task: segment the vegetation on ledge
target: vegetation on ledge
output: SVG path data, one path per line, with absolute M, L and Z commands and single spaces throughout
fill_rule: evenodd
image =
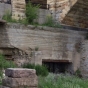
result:
M 13 19 L 11 14 L 8 10 L 6 13 L 3 17 L 2 19 L 8 21 L 6 22 L 15 23 L 20 23 L 25 25 L 32 24 L 30 25 L 43 26 L 47 26 L 57 28 L 61 28 L 61 25 L 60 24 L 55 22 L 52 17 L 53 16 L 46 16 L 46 21 L 42 24 L 37 24 L 39 23 L 35 21 L 38 17 L 38 12 L 40 5 L 33 5 L 29 2 L 26 6 L 26 8 L 25 12 L 26 18 L 20 19 L 19 17 L 19 20 Z

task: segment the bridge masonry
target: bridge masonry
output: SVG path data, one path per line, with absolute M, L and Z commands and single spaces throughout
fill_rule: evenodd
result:
M 45 5 L 47 9 L 40 10 L 40 12 L 38 12 L 39 14 L 39 21 L 37 22 L 42 23 L 43 23 L 47 16 L 50 15 L 52 16 L 55 21 L 56 22 L 60 22 L 58 23 L 69 25 L 78 27 L 83 28 L 88 28 L 87 23 L 88 25 L 88 2 L 87 0 L 83 1 L 85 0 L 44 0 L 46 1 L 42 0 L 31 0 L 32 3 L 44 4 Z M 8 11 L 9 9 L 12 14 L 12 18 L 19 19 L 19 18 L 21 19 L 25 18 L 25 10 L 26 2 L 25 0 L 21 0 L 21 3 L 20 0 L 11 0 L 11 4 L 13 5 L 6 4 L 4 3 L 0 3 L 0 18 L 2 18 L 2 16 L 6 11 L 6 10 Z M 44 15 L 45 16 L 41 16 L 41 13 L 42 12 L 43 14 L 42 15 Z M 9 8 L 6 8 L 7 7 Z
M 34 3 L 43 4 L 48 4 L 49 5 L 48 10 L 51 14 L 56 22 L 61 22 L 66 15 L 74 4 L 78 1 L 76 0 L 69 0 L 71 1 L 67 0 L 44 0 L 46 1 L 40 0 L 33 0 L 30 2 Z M 20 0 L 12 0 L 12 17 L 16 19 L 23 18 L 25 17 L 24 10 L 25 12 L 25 3 L 26 5 L 25 0 L 22 0 L 20 3 Z

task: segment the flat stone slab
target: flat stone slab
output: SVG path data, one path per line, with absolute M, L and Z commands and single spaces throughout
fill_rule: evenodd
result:
M 33 87 L 24 86 L 20 87 L 10 87 L 13 88 L 39 88 L 37 87 Z
M 11 87 L 1 86 L 0 87 L 1 88 L 9 88 Z
M 24 86 L 16 87 L 12 87 L 0 86 L 0 88 L 39 88 L 37 87 L 32 87 Z
M 16 78 L 28 77 L 36 75 L 36 70 L 35 69 L 31 69 L 21 68 L 9 68 L 5 70 L 5 75 L 9 77 Z
M 30 78 L 32 77 L 26 78 L 11 78 L 9 77 L 2 80 L 2 85 L 5 86 L 13 88 L 13 87 L 16 88 L 22 86 L 35 87 L 39 86 L 38 85 L 38 80 L 37 76 L 33 76 L 35 77 Z

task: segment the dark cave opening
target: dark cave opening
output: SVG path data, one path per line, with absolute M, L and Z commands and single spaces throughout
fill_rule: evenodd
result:
M 56 73 L 66 73 L 64 72 L 71 73 L 72 71 L 72 63 L 67 61 L 56 61 L 52 60 L 54 61 L 42 61 L 43 65 L 46 65 L 48 69 L 49 72 Z

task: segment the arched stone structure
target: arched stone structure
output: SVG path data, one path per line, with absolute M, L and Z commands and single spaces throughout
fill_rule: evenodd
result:
M 57 22 L 58 22 L 68 25 L 75 26 L 83 28 L 87 28 L 88 20 L 88 13 L 87 15 L 88 9 L 88 5 L 87 7 L 88 1 L 86 0 L 44 0 L 46 1 L 42 0 L 31 0 L 32 3 L 43 4 L 45 5 L 46 3 L 46 6 L 49 5 L 49 8 L 48 9 L 51 14 L 55 20 Z M 24 14 L 25 10 L 25 7 L 26 3 L 25 5 L 25 0 L 21 0 L 21 3 L 20 0 L 12 0 L 12 17 L 16 19 L 21 18 L 21 19 L 25 17 L 25 12 Z
M 83 28 L 88 28 L 88 1 L 86 0 L 78 0 L 77 2 L 70 10 L 64 18 L 62 22 L 63 23 L 68 25 L 75 26 Z
M 47 6 L 48 4 L 49 6 L 49 8 L 48 8 L 56 21 L 62 21 L 63 19 L 71 8 L 77 1 L 78 0 L 60 0 L 62 1 L 58 0 L 44 0 L 46 1 L 42 0 L 31 0 L 32 3 L 43 4 Z M 25 0 L 21 0 L 21 3 L 20 0 L 12 0 L 12 17 L 17 19 L 20 18 L 24 17 L 24 14 L 23 14 L 25 10 Z

